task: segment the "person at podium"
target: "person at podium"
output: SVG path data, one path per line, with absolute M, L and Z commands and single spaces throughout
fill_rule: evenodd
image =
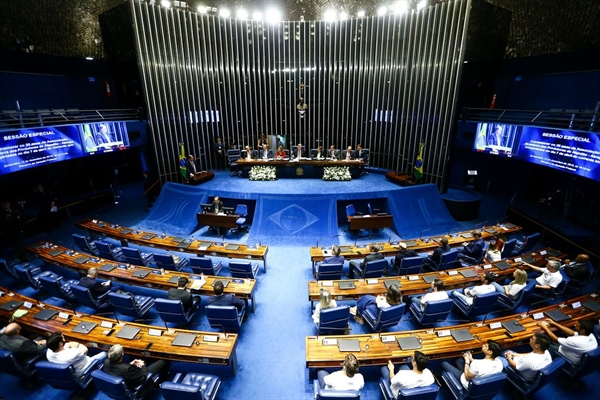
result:
M 216 214 L 222 213 L 223 211 L 224 205 L 222 201 L 220 200 L 219 196 L 215 196 L 212 204 L 211 211 Z

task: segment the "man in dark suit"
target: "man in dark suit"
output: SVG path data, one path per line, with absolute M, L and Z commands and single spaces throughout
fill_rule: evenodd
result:
M 166 380 L 169 373 L 170 361 L 158 360 L 147 367 L 142 359 L 135 359 L 129 363 L 123 362 L 124 351 L 121 345 L 117 344 L 112 346 L 108 352 L 108 358 L 104 360 L 103 371 L 114 376 L 123 377 L 128 388 L 132 389 L 140 385 L 146 381 L 148 372 L 153 374 L 160 373 L 161 375 L 159 382 Z M 150 383 L 138 394 L 137 398 L 142 398 L 154 388 L 151 380 Z
M 319 268 L 321 264 L 344 264 L 345 260 L 343 256 L 340 256 L 341 250 L 337 245 L 333 245 L 331 249 L 331 253 L 332 255 L 326 258 L 322 262 L 318 262 L 313 265 L 313 276 L 316 278 Z
M 442 254 L 451 250 L 451 248 L 448 244 L 448 239 L 444 237 L 440 240 L 440 246 L 433 251 L 429 251 L 428 258 L 424 261 L 429 265 L 434 266 L 434 267 L 438 265 L 441 259 Z
M 225 145 L 222 141 L 220 137 L 217 137 L 214 147 L 215 154 L 217 166 L 217 170 L 224 170 L 225 168 L 225 162 L 226 150 Z
M 113 291 L 119 289 L 115 286 L 111 288 L 111 281 L 101 281 L 97 279 L 98 273 L 99 272 L 98 268 L 90 268 L 86 276 L 80 279 L 79 285 L 86 287 L 89 289 L 93 297 L 97 299 L 99 297 L 112 290 Z
M 238 311 L 238 314 L 244 312 L 244 322 L 247 318 L 247 314 L 245 313 L 246 305 L 245 301 L 237 298 L 234 294 L 223 294 L 224 288 L 222 281 L 215 281 L 213 288 L 214 292 L 214 296 L 212 296 L 207 299 L 207 305 L 228 306 L 232 305 L 236 307 Z
M 463 258 L 466 256 L 477 259 L 481 256 L 481 252 L 483 248 L 485 243 L 482 237 L 480 232 L 474 231 L 472 234 L 474 240 L 471 242 L 466 242 L 462 243 L 463 248 L 459 250 L 457 258 Z
M 296 149 L 293 152 L 293 156 L 295 159 L 302 158 L 306 157 L 306 152 L 303 147 L 302 144 L 298 144 Z
M 99 146 L 111 143 L 114 141 L 111 135 L 108 131 L 108 127 L 104 124 L 100 124 L 100 129 L 95 135 L 95 140 L 97 145 Z
M 223 203 L 218 196 L 215 196 L 213 200 L 212 207 L 211 211 L 214 213 L 218 213 L 223 211 L 224 205 Z
M 364 275 L 365 270 L 367 262 L 379 260 L 384 259 L 384 256 L 378 252 L 378 247 L 372 244 L 369 248 L 370 252 L 360 264 L 355 261 L 350 262 L 349 275 L 350 279 L 354 279 L 355 275 L 355 270 L 361 279 Z
M 169 289 L 167 294 L 167 298 L 171 300 L 181 300 L 185 311 L 189 311 L 194 305 L 194 300 L 192 294 L 185 289 L 188 283 L 188 279 L 185 277 L 178 277 L 178 284 L 177 288 L 173 288 Z
M 576 258 L 574 262 L 570 262 L 570 260 L 565 260 L 563 267 L 565 274 L 570 278 L 578 280 L 583 280 L 588 277 L 589 269 L 589 264 L 588 266 L 589 256 L 586 254 L 579 254 Z
M 392 262 L 392 269 L 396 271 L 396 273 L 399 269 L 403 258 L 410 257 L 414 257 L 419 255 L 413 250 L 409 249 L 407 249 L 407 245 L 403 242 L 402 241 L 399 245 L 399 251 L 396 255 Z
M 189 155 L 186 161 L 186 166 L 188 178 L 193 176 L 199 173 L 199 168 L 197 167 L 195 159 L 193 155 Z
M 263 159 L 273 158 L 273 155 L 271 150 L 267 148 L 269 147 L 265 144 L 266 145 L 263 145 L 261 150 L 260 151 L 260 158 Z
M 331 145 L 329 150 L 328 151 L 328 158 L 333 159 L 339 159 L 339 151 L 335 149 L 335 145 Z
M 342 153 L 342 159 L 347 161 L 354 160 L 355 158 L 355 152 L 353 151 L 351 146 L 348 146 L 346 150 Z
M 16 323 L 9 323 L 4 330 L 4 334 L 0 336 L 0 349 L 7 350 L 13 352 L 17 360 L 21 361 L 40 354 L 46 351 L 47 348 L 46 344 L 46 340 L 31 340 L 26 338 L 20 334 L 21 330 L 21 326 Z

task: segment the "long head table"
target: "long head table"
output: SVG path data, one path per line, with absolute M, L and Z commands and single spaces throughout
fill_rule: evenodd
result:
M 269 166 L 277 169 L 277 177 L 288 178 L 300 177 L 305 178 L 321 178 L 324 173 L 324 168 L 329 167 L 348 167 L 352 178 L 359 178 L 361 174 L 362 169 L 365 165 L 364 161 L 360 160 L 353 160 L 347 161 L 343 160 L 317 159 L 304 158 L 299 160 L 281 159 L 271 159 L 267 160 L 259 159 L 250 160 L 244 159 L 240 159 L 235 162 L 242 168 L 242 177 L 248 177 L 250 168 L 256 166 Z
M 339 351 L 337 345 L 331 340 L 350 339 L 358 339 L 361 351 L 354 353 L 362 365 L 386 365 L 389 359 L 394 363 L 403 363 L 414 354 L 414 350 L 402 350 L 396 340 L 405 337 L 416 336 L 421 342 L 421 351 L 435 359 L 440 359 L 459 356 L 466 351 L 479 352 L 483 343 L 490 339 L 498 341 L 501 346 L 506 349 L 525 344 L 534 333 L 542 331 L 537 324 L 537 320 L 547 319 L 542 312 L 559 309 L 571 318 L 559 323 L 566 326 L 571 326 L 579 319 L 597 319 L 600 315 L 600 311 L 595 312 L 579 304 L 589 300 L 600 303 L 596 293 L 578 297 L 563 303 L 537 309 L 521 315 L 511 315 L 486 321 L 485 324 L 471 322 L 471 323 L 435 329 L 426 329 L 398 332 L 382 333 L 381 337 L 377 334 L 350 335 L 336 336 L 309 336 L 305 338 L 306 348 L 306 367 L 312 368 L 339 367 L 347 353 Z M 458 344 L 450 334 L 451 330 L 467 329 L 474 338 Z M 499 322 L 517 321 L 526 329 L 521 332 L 510 334 Z
M 133 243 L 142 246 L 153 248 L 158 248 L 166 250 L 219 257 L 252 260 L 262 260 L 265 273 L 267 272 L 267 265 L 266 260 L 268 247 L 260 245 L 255 246 L 251 246 L 244 244 L 222 243 L 218 243 L 207 240 L 198 240 L 186 238 L 184 242 L 179 242 L 175 241 L 176 236 L 170 236 L 157 234 L 150 232 L 142 231 L 88 218 L 77 222 L 77 225 L 94 235 L 110 237 L 121 241 L 123 246 L 127 246 L 127 243 Z M 198 247 L 204 242 L 213 243 L 207 249 L 202 250 Z M 227 249 L 227 246 L 232 246 L 234 245 L 239 247 L 235 250 Z
M 431 251 L 439 247 L 438 241 L 444 236 L 448 239 L 449 245 L 455 247 L 461 245 L 461 243 L 473 241 L 472 235 L 470 237 L 471 230 L 450 235 L 437 235 L 425 240 L 418 239 L 402 241 L 407 244 L 407 248 L 419 252 Z M 510 224 L 499 226 L 491 226 L 483 228 L 481 231 L 483 239 L 489 239 L 494 237 L 495 233 L 506 234 L 510 234 L 520 231 L 522 227 Z M 347 260 L 354 259 L 362 259 L 369 253 L 368 244 L 364 247 L 357 247 L 355 243 L 354 245 L 340 245 L 341 248 L 347 248 L 347 251 L 342 251 L 341 255 Z M 385 256 L 392 256 L 399 252 L 399 242 L 387 242 L 383 243 L 375 243 L 380 248 L 379 252 Z M 311 262 L 321 261 L 330 255 L 323 254 L 323 250 L 329 250 L 329 247 L 325 248 L 321 247 L 310 247 Z
M 45 337 L 54 332 L 61 332 L 67 340 L 71 340 L 83 343 L 87 346 L 106 350 L 115 344 L 122 344 L 125 352 L 133 356 L 160 358 L 175 361 L 231 366 L 234 373 L 237 363 L 236 356 L 237 334 L 224 334 L 213 332 L 204 332 L 173 328 L 168 330 L 164 327 L 152 326 L 130 322 L 119 322 L 115 320 L 94 315 L 80 314 L 74 314 L 73 311 L 42 303 L 34 299 L 10 292 L 5 288 L 0 288 L 0 307 L 13 299 L 25 303 L 17 309 L 26 310 L 27 314 L 15 320 L 24 330 L 33 332 Z M 194 343 L 189 347 L 175 346 L 171 344 L 179 333 L 191 334 L 196 336 Z M 141 329 L 139 333 L 131 340 L 115 337 L 124 325 Z M 44 309 L 50 309 L 58 311 L 67 318 L 62 318 L 60 313 L 46 321 L 33 317 Z M 73 329 L 81 323 L 88 324 L 98 324 L 87 334 L 73 332 Z M 0 319 L 8 321 L 16 309 L 8 311 L 0 309 Z M 156 335 L 151 335 L 151 329 Z M 32 306 L 28 310 L 27 305 Z
M 484 264 L 436 272 L 423 273 L 404 276 L 392 276 L 384 278 L 365 279 L 343 280 L 343 282 L 353 281 L 356 287 L 351 289 L 340 289 L 338 281 L 308 281 L 308 297 L 311 302 L 320 300 L 320 292 L 322 288 L 330 292 L 333 298 L 339 300 L 350 300 L 357 299 L 364 295 L 374 295 L 386 293 L 385 281 L 398 281 L 403 295 L 412 295 L 426 293 L 432 286 L 425 281 L 425 277 L 433 277 L 441 279 L 444 283 L 445 290 L 460 288 L 479 283 L 479 275 L 468 277 L 463 276 L 460 272 L 473 271 L 480 273 L 489 272 L 497 274 L 497 281 L 507 278 L 512 279 L 512 274 L 517 267 L 529 269 L 527 265 L 514 260 L 529 259 L 535 260 L 529 264 L 544 266 L 551 251 L 559 258 L 566 258 L 566 254 L 560 254 L 549 248 L 541 250 L 502 261 L 510 264 L 511 268 L 501 269 L 492 264 Z
M 84 275 L 90 268 L 98 268 L 100 277 L 108 280 L 120 282 L 130 285 L 156 289 L 166 290 L 177 287 L 176 277 L 187 277 L 191 282 L 202 279 L 199 275 L 173 271 L 163 271 L 159 269 L 122 263 L 118 263 L 114 261 L 79 253 L 71 249 L 56 245 L 50 242 L 38 242 L 27 249 L 48 263 L 72 270 Z M 199 288 L 191 288 L 192 293 L 203 295 L 213 295 L 212 284 L 217 280 L 230 282 L 223 292 L 234 294 L 238 297 L 252 301 L 253 311 L 255 306 L 254 291 L 256 283 L 256 279 L 233 279 L 229 277 L 225 277 L 204 275 L 205 283 Z M 107 272 L 100 269 L 103 265 L 111 265 L 117 267 Z M 140 271 L 149 272 L 144 278 L 137 277 L 133 274 Z M 90 259 L 82 263 L 74 261 L 83 256 Z M 51 252 L 59 249 L 62 253 L 55 255 L 50 254 Z

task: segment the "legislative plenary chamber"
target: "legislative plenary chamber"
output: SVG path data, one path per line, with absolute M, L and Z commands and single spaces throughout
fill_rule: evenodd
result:
M 80 0 L 43 2 L 5 1 L 0 4 L 3 30 L 0 52 L 0 400 L 212 399 L 382 399 L 594 399 L 600 390 L 600 206 L 600 59 L 600 5 L 597 1 L 547 2 L 528 0 L 259 1 Z

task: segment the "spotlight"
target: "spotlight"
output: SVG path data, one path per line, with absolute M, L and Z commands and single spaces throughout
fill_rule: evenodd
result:
M 326 21 L 330 22 L 335 20 L 336 18 L 336 11 L 332 9 L 329 9 L 325 11 L 323 18 L 324 21 Z
M 161 5 L 166 8 L 170 8 L 171 6 L 171 2 L 167 0 L 161 0 Z
M 417 10 L 420 10 L 426 7 L 427 5 L 427 0 L 421 0 L 417 5 Z
M 244 20 L 248 19 L 248 13 L 245 9 L 241 8 L 236 11 L 236 15 L 237 19 Z
M 266 18 L 267 22 L 274 24 L 280 22 L 281 20 L 281 15 L 279 11 L 276 9 L 272 8 L 268 10 L 266 14 Z
M 199 5 L 197 8 L 198 13 L 203 14 L 207 14 L 209 8 L 203 5 Z
M 229 18 L 230 14 L 230 11 L 228 9 L 224 8 L 222 9 L 220 9 L 219 14 L 220 17 L 225 18 Z
M 408 1 L 402 0 L 404 1 L 398 1 L 394 6 L 394 13 L 397 14 L 401 14 L 407 11 L 409 6 Z
M 365 11 L 363 10 L 359 10 L 357 13 L 357 17 L 360 18 L 361 18 L 365 16 Z
M 253 20 L 257 21 L 261 21 L 263 17 L 261 13 L 259 11 L 255 11 L 252 16 Z
M 387 7 L 385 6 L 381 6 L 378 10 L 377 12 L 378 16 L 382 16 L 386 14 L 387 12 Z
M 344 11 L 341 11 L 339 15 L 339 19 L 342 20 L 346 20 L 348 18 L 348 14 Z

